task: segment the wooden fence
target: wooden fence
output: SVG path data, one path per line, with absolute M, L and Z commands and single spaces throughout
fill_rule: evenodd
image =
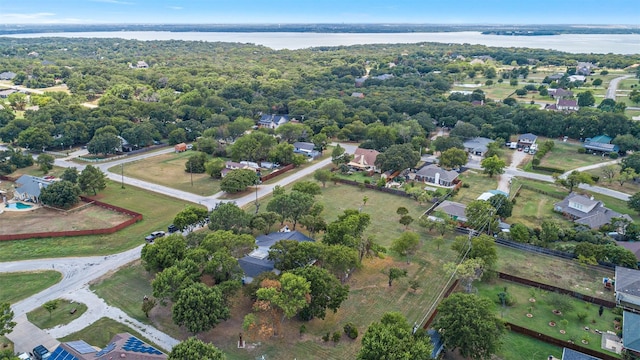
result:
M 561 347 L 565 347 L 589 355 L 599 358 L 603 360 L 620 360 L 620 358 L 604 353 L 580 346 L 572 342 L 565 341 L 557 339 L 539 332 L 528 329 L 508 322 L 504 323 L 510 330 L 530 337 L 541 341 Z
M 65 231 L 47 232 L 30 233 L 12 234 L 0 235 L 0 241 L 19 240 L 35 238 L 45 238 L 71 236 L 81 236 L 107 234 L 111 234 L 143 220 L 143 215 L 133 211 L 81 196 L 81 200 L 104 208 L 131 216 L 131 219 L 125 221 L 119 224 L 109 228 Z
M 458 286 L 459 280 L 456 279 L 443 295 L 442 299 L 438 299 L 438 305 L 443 300 L 450 296 L 451 294 L 456 288 Z M 423 325 L 423 329 L 428 329 L 435 318 L 437 314 L 437 307 L 436 307 Z
M 498 278 L 517 283 L 528 286 L 539 288 L 545 290 L 559 293 L 569 295 L 575 298 L 598 305 L 601 305 L 610 308 L 616 307 L 616 303 L 614 302 L 579 293 L 574 291 L 556 287 L 551 285 L 545 284 L 522 278 L 500 272 L 499 271 Z
M 332 181 L 345 184 L 362 187 L 369 189 L 387 193 L 400 196 L 407 197 L 412 197 L 404 191 L 401 190 L 388 188 L 384 187 L 380 187 L 374 184 L 367 184 L 355 181 L 338 178 L 335 178 L 330 181 Z
M 290 164 L 282 168 L 276 170 L 264 176 L 261 176 L 260 179 L 263 182 L 267 181 L 286 172 L 291 170 L 295 168 L 295 164 Z

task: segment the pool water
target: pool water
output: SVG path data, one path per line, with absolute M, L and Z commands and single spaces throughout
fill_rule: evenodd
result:
M 33 205 L 31 205 L 20 203 L 9 203 L 5 205 L 7 206 L 6 207 L 10 209 L 29 209 L 33 207 Z

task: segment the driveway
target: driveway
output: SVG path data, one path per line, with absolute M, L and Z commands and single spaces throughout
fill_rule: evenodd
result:
M 616 95 L 617 89 L 619 82 L 625 79 L 632 78 L 635 76 L 633 75 L 627 75 L 612 79 L 609 84 L 609 86 L 606 93 L 605 98 L 616 100 Z

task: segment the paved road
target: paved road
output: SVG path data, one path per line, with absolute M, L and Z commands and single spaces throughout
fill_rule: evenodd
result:
M 609 86 L 606 93 L 605 98 L 616 100 L 616 93 L 618 86 L 619 82 L 625 79 L 631 78 L 635 76 L 633 75 L 627 75 L 615 78 L 610 81 Z

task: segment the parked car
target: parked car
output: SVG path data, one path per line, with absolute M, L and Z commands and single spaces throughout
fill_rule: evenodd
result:
M 165 232 L 163 231 L 156 231 L 154 232 L 153 232 L 149 235 L 145 237 L 145 240 L 148 242 L 152 242 L 157 238 L 165 236 Z
M 51 354 L 47 348 L 42 345 L 38 345 L 33 349 L 33 353 L 36 360 L 44 360 L 48 359 L 51 355 Z
M 18 359 L 23 360 L 32 360 L 32 359 L 29 354 L 23 352 L 23 353 L 18 354 Z
M 167 229 L 168 231 L 168 233 L 172 233 L 177 232 L 179 231 L 178 227 L 173 224 L 169 225 Z
M 526 147 L 525 147 L 523 151 L 526 153 L 528 153 L 530 149 L 528 146 Z

